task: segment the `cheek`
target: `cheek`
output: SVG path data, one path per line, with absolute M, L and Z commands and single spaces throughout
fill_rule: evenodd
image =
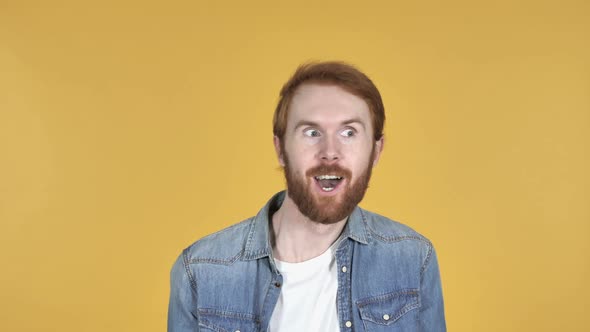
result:
M 284 160 L 291 173 L 296 174 L 304 174 L 311 165 L 310 161 L 305 158 L 299 153 L 295 153 L 294 154 L 292 150 L 290 153 L 284 155 Z
M 310 162 L 313 162 L 314 157 L 317 152 L 315 145 L 299 144 L 290 144 L 286 146 L 285 152 L 288 157 L 289 163 L 297 166 L 302 165 L 309 165 Z
M 359 149 L 355 152 L 354 157 L 354 165 L 356 173 L 358 174 L 365 171 L 367 167 L 371 167 L 373 162 L 373 151 L 372 146 L 367 148 Z
M 308 161 L 301 159 L 297 159 L 297 160 L 291 163 L 291 169 L 297 173 L 303 176 L 305 175 L 306 171 L 313 167 L 314 166 L 316 166 L 310 162 L 312 161 Z

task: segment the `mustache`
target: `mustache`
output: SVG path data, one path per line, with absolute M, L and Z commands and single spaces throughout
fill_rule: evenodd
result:
M 314 167 L 306 171 L 306 177 L 313 177 L 321 175 L 325 175 L 327 174 L 334 175 L 350 179 L 352 175 L 351 170 L 347 169 L 335 164 L 331 165 L 322 164 Z

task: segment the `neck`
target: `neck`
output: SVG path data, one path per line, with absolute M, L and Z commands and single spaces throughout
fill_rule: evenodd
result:
M 347 218 L 332 224 L 322 224 L 311 220 L 302 214 L 287 193 L 287 195 L 280 208 L 272 215 L 273 253 L 274 257 L 282 261 L 293 263 L 302 262 L 318 256 L 324 252 L 337 240 L 343 229 L 346 223 Z

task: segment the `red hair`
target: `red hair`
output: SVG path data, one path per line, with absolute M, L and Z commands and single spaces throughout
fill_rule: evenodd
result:
M 373 136 L 376 141 L 382 138 L 385 119 L 384 107 L 382 101 L 381 96 L 378 90 L 371 80 L 363 73 L 353 66 L 342 62 L 331 61 L 329 62 L 317 62 L 307 63 L 299 66 L 291 78 L 285 83 L 280 92 L 280 98 L 274 114 L 273 123 L 273 134 L 283 140 L 287 125 L 287 121 L 290 105 L 294 95 L 298 87 L 305 83 L 319 83 L 332 84 L 338 86 L 364 100 L 369 107 L 373 130 Z

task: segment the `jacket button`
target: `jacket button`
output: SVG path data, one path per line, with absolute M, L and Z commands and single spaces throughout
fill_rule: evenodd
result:
M 353 324 L 349 321 L 346 321 L 345 324 L 346 327 L 350 328 L 352 325 Z
M 383 319 L 387 321 L 388 319 L 389 321 L 390 317 L 388 314 L 384 314 L 383 317 Z
M 274 286 L 278 288 L 281 287 L 281 283 L 277 282 L 276 283 L 275 281 Z
M 341 270 L 342 270 L 343 273 L 346 273 L 347 271 L 347 267 L 345 266 L 343 266 Z

